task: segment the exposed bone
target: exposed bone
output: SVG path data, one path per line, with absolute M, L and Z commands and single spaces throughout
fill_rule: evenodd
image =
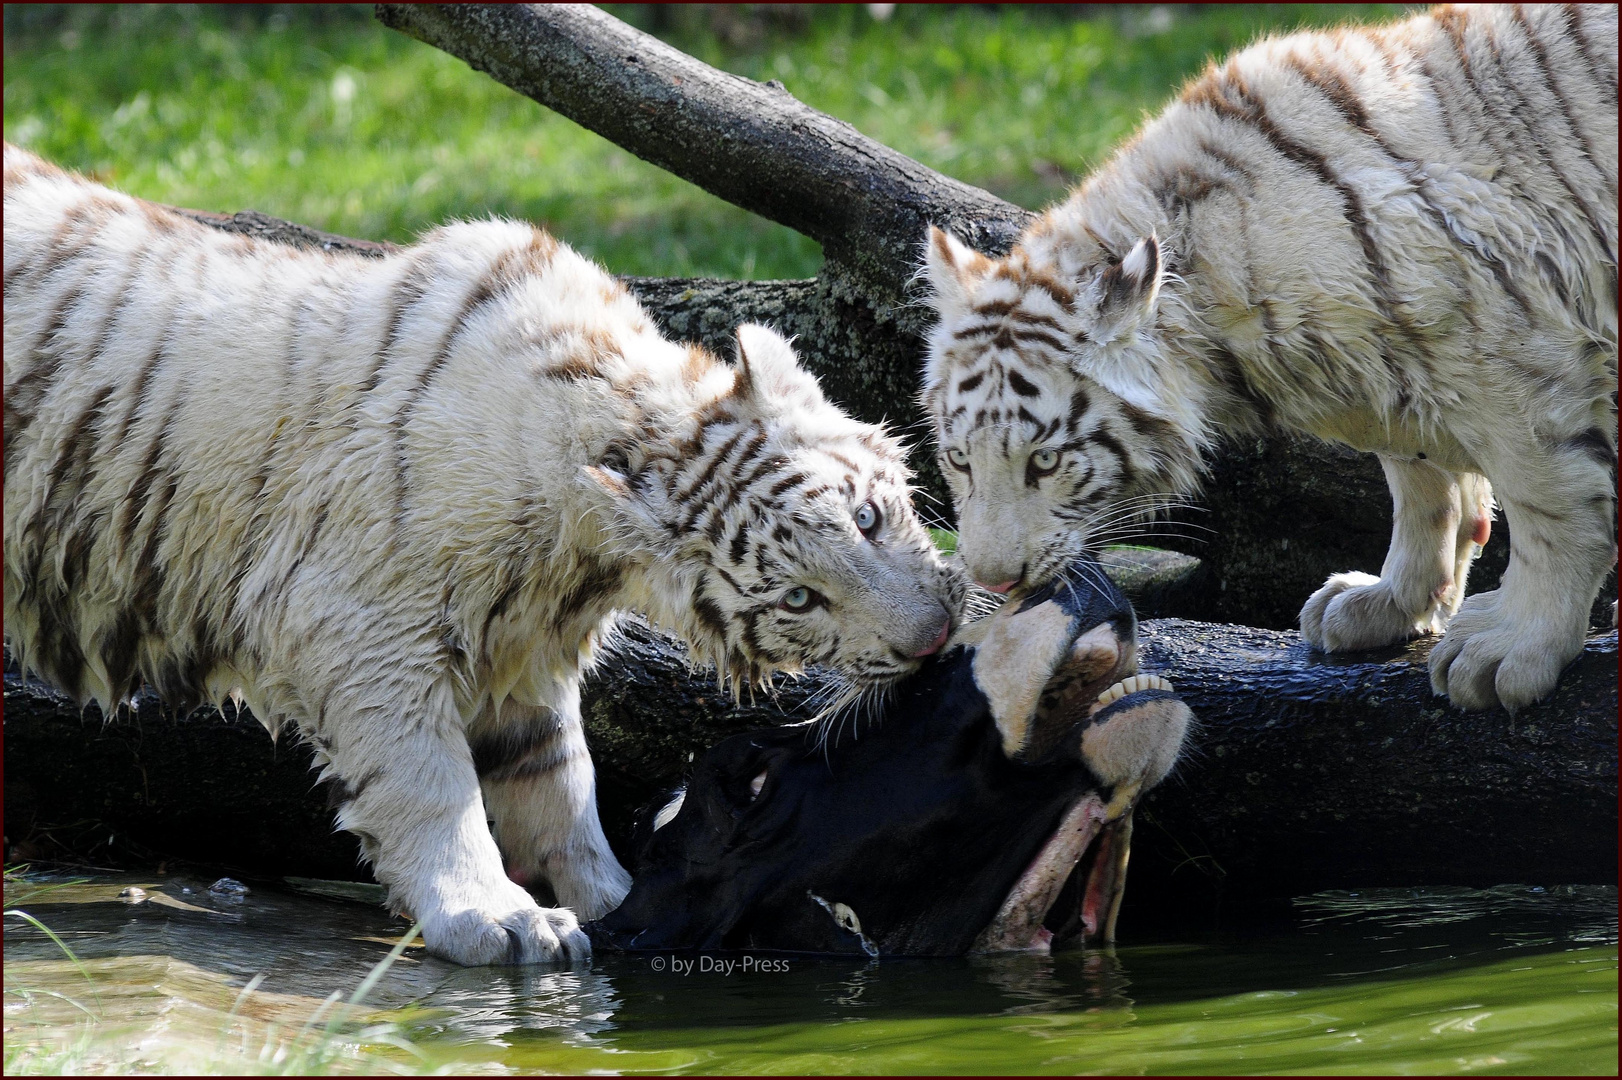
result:
M 1089 793 L 1075 803 L 1016 884 L 992 921 L 977 938 L 969 952 L 1047 951 L 1051 938 L 1042 924 L 1072 871 L 1104 824 L 1104 805 L 1096 794 Z
M 1110 902 L 1104 929 L 1104 942 L 1112 945 L 1116 939 L 1116 927 L 1124 896 L 1131 850 L 1131 840 L 1133 828 L 1133 815 L 1129 812 L 1120 818 L 1115 826 L 1117 834 L 1112 848 L 1115 856 L 1114 879 L 1116 883 Z

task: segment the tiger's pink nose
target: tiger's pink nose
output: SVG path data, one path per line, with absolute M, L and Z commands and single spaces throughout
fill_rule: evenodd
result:
M 997 594 L 1005 594 L 1015 585 L 1016 581 L 1011 579 L 998 585 L 989 585 L 982 582 L 976 582 L 980 587 Z
M 945 645 L 950 635 L 952 621 L 948 618 L 934 641 L 931 645 L 913 654 L 915 658 L 931 655 L 939 651 Z

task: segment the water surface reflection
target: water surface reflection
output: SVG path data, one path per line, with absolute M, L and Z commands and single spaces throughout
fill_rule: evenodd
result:
M 1535 968 L 1540 981 L 1521 990 L 1531 1008 L 1568 984 L 1544 961 L 1570 953 L 1570 972 L 1599 973 L 1601 981 L 1570 982 L 1571 1000 L 1610 1016 L 1608 1029 L 1585 1019 L 1583 1047 L 1599 1032 L 1615 1044 L 1617 890 L 1604 887 L 1514 888 L 1326 892 L 1297 902 L 1293 923 L 1242 934 L 1043 956 L 877 961 L 814 957 L 603 956 L 574 968 L 461 969 L 411 948 L 378 983 L 366 1005 L 403 1021 L 417 1043 L 441 1048 L 451 1062 L 509 1067 L 731 1069 L 797 1062 L 807 1068 L 891 1067 L 973 1071 L 984 1064 L 952 1036 L 981 1028 L 1047 1054 L 1021 1061 L 1029 1069 L 1088 1067 L 1080 1048 L 1109 1046 L 1101 1032 L 1146 1039 L 1141 1055 L 1177 1039 L 1194 1048 L 1237 1022 L 1256 1039 L 1334 1039 L 1374 1019 L 1359 1004 L 1390 997 L 1392 1022 L 1436 1013 L 1444 1032 L 1478 996 L 1476 975 L 1501 981 Z M 204 1033 L 209 1020 L 228 1024 L 242 987 L 263 976 L 243 1014 L 283 1024 L 302 1023 L 331 992 L 347 997 L 398 938 L 405 925 L 377 908 L 259 887 L 240 900 L 210 894 L 205 880 L 100 875 L 82 883 L 46 878 L 7 882 L 7 908 L 23 908 L 57 933 L 91 971 L 104 1015 L 136 1031 L 172 1024 L 178 1004 Z M 7 1038 L 71 1019 L 49 995 L 82 993 L 85 981 L 46 935 L 13 917 L 5 924 Z M 147 892 L 144 902 L 129 903 L 118 894 L 133 885 Z

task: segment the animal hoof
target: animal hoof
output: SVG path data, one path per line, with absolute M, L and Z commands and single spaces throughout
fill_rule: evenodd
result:
M 1169 773 L 1177 758 L 1192 718 L 1191 709 L 1174 694 L 1171 683 L 1157 676 L 1139 674 L 1115 684 L 1101 694 L 1082 733 L 1080 747 L 1084 761 L 1095 776 L 1115 792 L 1107 811 L 1109 821 L 1128 811 L 1140 793 L 1151 789 Z

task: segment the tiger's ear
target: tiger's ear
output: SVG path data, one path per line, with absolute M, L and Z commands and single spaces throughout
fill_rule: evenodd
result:
M 802 369 L 789 341 L 767 327 L 755 324 L 742 324 L 737 329 L 737 373 L 735 394 L 762 407 L 796 406 L 814 408 L 826 403 L 819 385 L 814 376 Z
M 1096 323 L 1091 336 L 1101 343 L 1107 343 L 1131 332 L 1152 318 L 1165 273 L 1161 247 L 1157 237 L 1153 234 L 1137 242 L 1120 262 L 1103 269 L 1096 282 L 1097 308 Z
M 969 306 L 972 285 L 995 265 L 992 260 L 964 244 L 949 232 L 931 225 L 928 229 L 925 260 L 925 272 L 934 294 L 936 310 L 944 316 L 961 312 Z

